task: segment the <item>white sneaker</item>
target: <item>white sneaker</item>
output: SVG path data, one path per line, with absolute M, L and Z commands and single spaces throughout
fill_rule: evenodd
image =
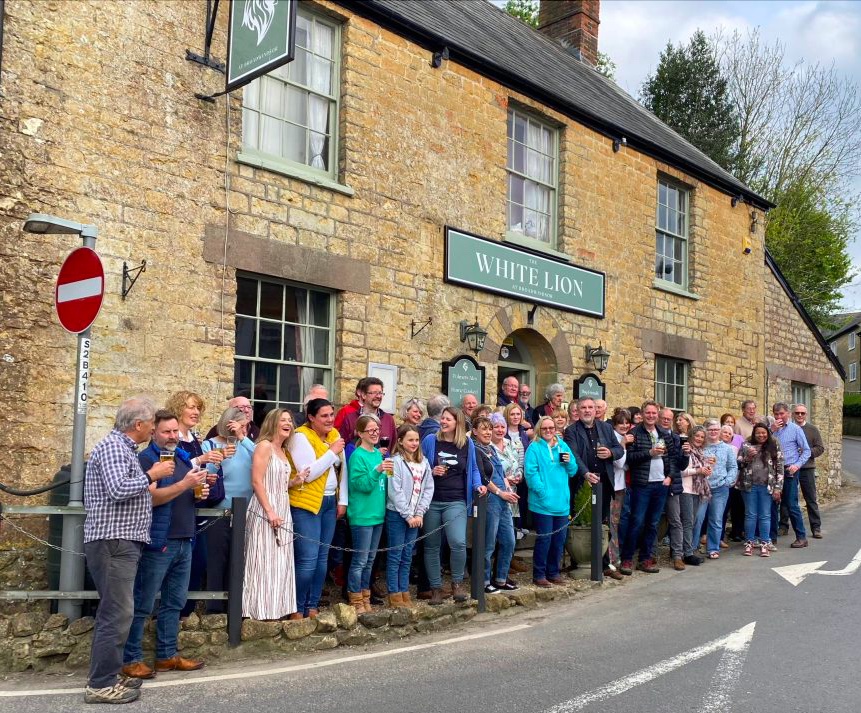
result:
M 90 704 L 100 703 L 113 704 L 121 704 L 128 703 L 138 700 L 140 693 L 140 689 L 128 688 L 120 684 L 117 684 L 111 687 L 99 688 L 93 688 L 88 686 L 85 690 L 85 695 L 84 702 Z

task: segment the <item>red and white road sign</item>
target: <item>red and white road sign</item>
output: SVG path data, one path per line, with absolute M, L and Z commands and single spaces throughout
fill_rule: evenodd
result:
M 98 254 L 90 248 L 80 247 L 71 252 L 65 260 L 60 270 L 55 290 L 55 306 L 60 323 L 67 331 L 77 334 L 89 328 L 95 320 L 102 305 L 104 293 L 104 269 Z

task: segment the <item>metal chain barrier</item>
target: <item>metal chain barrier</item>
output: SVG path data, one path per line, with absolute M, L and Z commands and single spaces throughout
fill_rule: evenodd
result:
M 337 551 L 364 554 L 371 554 L 375 552 L 386 552 L 404 549 L 407 545 L 402 545 L 371 550 L 360 550 L 326 543 L 303 535 L 288 528 L 282 524 L 278 529 L 297 538 L 302 539 L 318 546 L 328 547 Z M 53 544 L 41 538 L 16 524 L 13 519 L 6 515 L 0 515 L 0 521 L 5 521 L 8 525 L 21 534 L 38 543 L 59 552 L 64 552 L 84 558 L 84 553 L 71 550 Z M 568 528 L 571 522 L 579 517 L 590 503 L 587 501 L 579 511 L 569 518 L 564 526 L 548 533 L 541 534 L 535 533 L 536 537 L 549 537 Z M 220 520 L 231 515 L 228 509 L 221 516 L 208 518 L 209 522 L 195 531 L 195 536 L 204 532 Z M 443 530 L 452 520 L 417 537 L 412 544 Z M 249 514 L 268 522 L 268 518 L 254 510 L 249 510 Z M 458 515 L 456 519 L 466 516 Z
M 383 553 L 398 550 L 402 550 L 407 544 L 371 550 L 362 550 L 325 543 L 292 530 L 281 524 L 277 529 L 293 536 L 321 547 L 327 547 L 336 551 L 363 554 Z M 548 533 L 534 533 L 536 538 L 545 537 L 550 537 L 568 528 L 572 521 L 576 520 L 592 502 L 588 501 L 574 515 L 568 517 L 565 525 Z M 467 516 L 458 515 L 457 517 L 440 526 L 417 537 L 410 546 L 444 529 L 450 523 Z M 268 518 L 263 514 L 249 508 L 248 514 L 253 515 L 259 519 L 269 522 Z
M 31 532 L 17 525 L 11 516 L 0 514 L 0 521 L 4 521 L 13 529 L 30 539 L 51 549 L 81 557 L 86 554 L 55 545 L 43 539 Z M 210 521 L 205 525 L 197 529 L 194 534 L 195 537 L 204 532 L 222 519 L 231 515 L 230 510 L 225 510 L 223 514 L 219 516 L 211 516 L 207 518 Z M 17 552 L 14 549 L 8 551 Z

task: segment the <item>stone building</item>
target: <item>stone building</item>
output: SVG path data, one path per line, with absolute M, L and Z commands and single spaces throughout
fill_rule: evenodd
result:
M 0 402 L 6 416 L 0 440 L 1 481 L 19 485 L 43 484 L 70 455 L 75 339 L 63 331 L 52 312 L 53 282 L 62 259 L 77 243 L 68 236 L 24 234 L 21 221 L 36 210 L 99 226 L 98 250 L 106 267 L 106 301 L 93 330 L 88 449 L 107 430 L 120 399 L 144 391 L 162 401 L 173 391 L 189 387 L 206 397 L 208 427 L 233 392 L 248 392 L 258 414 L 276 403 L 296 407 L 307 385 L 323 381 L 342 403 L 371 368 L 387 375 L 394 404 L 441 389 L 443 364 L 466 352 L 458 323 L 477 321 L 489 334 L 477 362 L 485 369 L 486 401 L 494 401 L 498 380 L 510 373 L 531 383 L 536 394 L 557 380 L 572 392 L 592 370 L 584 349 L 601 345 L 611 356 L 602 377 L 610 405 L 634 404 L 649 396 L 701 418 L 739 409 L 739 401 L 805 398 L 829 442 L 828 482 L 839 482 L 842 372 L 763 246 L 763 227 L 769 204 L 658 121 L 591 66 L 597 47 L 599 1 L 558 2 L 542 13 L 542 35 L 487 3 L 433 0 L 299 1 L 296 60 L 213 103 L 197 98 L 223 89 L 223 75 L 186 58 L 187 47 L 202 53 L 206 3 L 187 1 L 6 0 L 4 21 L 0 113 L 0 229 L 2 233 L 0 340 Z M 124 300 L 121 296 L 123 266 L 146 259 L 146 270 Z M 216 16 L 212 56 L 225 58 L 227 12 Z
M 861 363 L 861 357 L 859 357 L 858 336 L 861 332 L 861 312 L 835 316 L 835 320 L 844 323 L 841 327 L 828 334 L 829 347 L 839 361 L 846 375 L 845 388 L 845 393 L 856 393 L 861 392 L 861 380 L 859 380 L 859 363 Z

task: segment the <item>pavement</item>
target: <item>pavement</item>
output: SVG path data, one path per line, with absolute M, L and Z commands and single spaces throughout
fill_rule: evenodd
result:
M 844 437 L 842 445 L 842 469 L 844 482 L 852 483 L 857 486 L 861 486 L 861 437 Z
M 801 712 L 858 713 L 861 709 L 861 685 L 858 680 L 861 584 L 861 502 L 854 487 L 853 496 L 823 509 L 825 540 L 811 540 L 808 549 L 790 550 L 791 537 L 784 537 L 772 558 L 743 557 L 737 544 L 719 559 L 679 573 L 666 569 L 655 575 L 636 574 L 622 586 L 600 591 L 584 599 L 547 605 L 538 610 L 481 614 L 466 626 L 428 637 L 414 637 L 401 643 L 345 650 L 296 659 L 214 665 L 194 674 L 164 674 L 146 684 L 130 711 L 220 711 L 228 705 L 233 713 L 285 710 L 296 713 L 338 710 L 347 713 L 399 713 L 431 710 L 556 713 L 613 709 L 614 713 L 772 713 Z M 81 678 L 27 674 L 0 681 L 3 713 L 82 711 Z M 772 569 L 822 561 L 796 586 Z

